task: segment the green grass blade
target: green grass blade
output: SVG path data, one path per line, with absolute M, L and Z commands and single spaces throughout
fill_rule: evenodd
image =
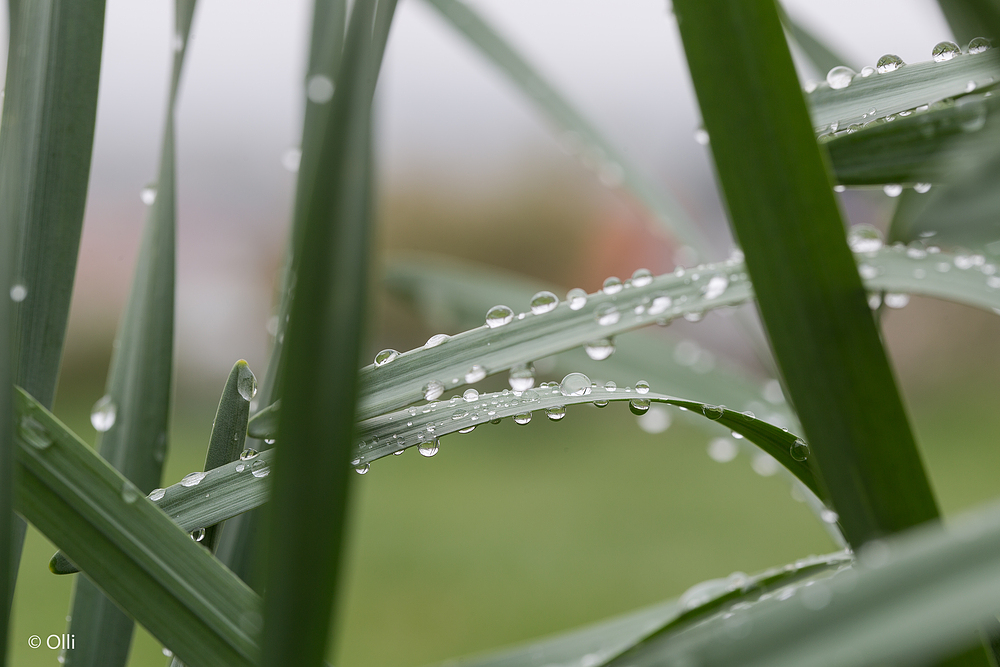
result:
M 8 58 L 0 139 L 0 224 L 11 234 L 4 247 L 12 251 L 10 280 L 22 293 L 12 311 L 13 327 L 8 349 L 15 350 L 12 370 L 14 382 L 26 387 L 51 408 L 54 396 L 70 304 L 89 175 L 94 128 L 104 22 L 104 0 L 40 0 L 36 2 L 10 2 Z M 11 577 L 15 579 L 26 525 L 15 518 Z M 13 580 L 3 604 L 12 604 Z
M 827 667 L 866 664 L 933 664 L 977 643 L 979 624 L 995 617 L 1000 589 L 1000 514 L 995 506 L 961 518 L 945 528 L 931 524 L 860 550 L 857 565 L 830 574 L 823 573 L 736 606 L 729 605 L 697 623 L 642 643 L 611 664 L 643 666 L 674 664 L 685 658 L 705 667 L 739 664 L 751 667 Z
M 955 37 L 963 46 L 973 38 L 983 36 L 995 39 L 1000 36 L 1000 7 L 992 0 L 938 0 L 938 4 L 942 11 Z
M 937 104 L 933 109 L 897 118 L 890 122 L 872 125 L 854 133 L 844 133 L 823 142 L 837 182 L 846 185 L 868 185 L 961 182 L 964 175 L 955 170 L 968 163 L 973 174 L 980 160 L 992 153 L 997 141 L 997 123 L 995 115 L 1000 108 L 1000 100 L 976 94 L 961 97 L 957 102 Z
M 624 187 L 649 211 L 663 228 L 697 251 L 704 252 L 709 246 L 699 230 L 671 195 L 651 183 L 588 121 L 527 61 L 518 53 L 485 21 L 466 4 L 458 0 L 426 0 L 495 65 L 508 75 L 510 79 L 564 135 L 564 139 L 573 151 L 578 153 L 585 164 L 595 169 L 603 182 Z
M 357 373 L 366 296 L 371 210 L 371 103 L 383 50 L 396 3 L 359 0 L 353 6 L 342 60 L 336 79 L 336 94 L 317 96 L 313 80 L 307 86 L 312 103 L 319 104 L 316 141 L 303 144 L 305 177 L 304 203 L 297 206 L 294 273 L 295 289 L 286 336 L 278 393 L 289 408 L 280 419 L 273 501 L 270 508 L 267 577 L 263 666 L 320 665 L 325 653 L 337 583 L 349 474 L 346 464 L 319 468 L 312 463 L 318 455 L 348 461 L 354 426 Z M 320 568 L 302 566 L 306 563 L 320 563 Z M 331 80 L 323 87 L 333 94 Z M 321 530 L 316 530 L 316 520 L 324 522 Z
M 20 390 L 16 399 L 19 412 L 17 434 L 17 511 L 64 551 L 104 592 L 191 667 L 257 665 L 255 638 L 260 625 L 260 599 L 181 530 L 131 483 L 96 454 L 26 393 Z
M 175 51 L 155 197 L 148 211 L 130 293 L 119 328 L 108 377 L 103 412 L 108 428 L 99 434 L 97 447 L 102 457 L 129 479 L 145 494 L 159 484 L 166 451 L 172 387 L 175 283 L 176 208 L 174 126 L 174 110 L 180 73 L 195 3 L 181 0 L 175 4 L 175 27 L 181 48 Z M 79 638 L 78 648 L 66 655 L 66 664 L 72 667 L 122 667 L 127 661 L 134 628 L 134 622 L 85 577 L 79 577 L 74 590 L 69 632 Z
M 14 546 L 20 547 L 23 534 L 19 529 L 15 534 L 15 523 L 21 523 L 14 513 L 14 452 L 13 431 L 14 415 L 13 392 L 13 352 L 10 344 L 13 332 L 12 303 L 8 296 L 12 287 L 12 271 L 14 256 L 14 226 L 0 223 L 0 667 L 7 665 L 7 645 L 11 607 L 8 602 L 11 598 L 16 575 Z
M 784 9 L 781 3 L 777 3 L 780 18 L 783 25 L 792 38 L 813 65 L 818 73 L 823 76 L 833 68 L 839 66 L 850 66 L 849 61 L 834 51 L 799 23 L 790 17 Z
M 821 475 L 849 541 L 856 545 L 939 516 L 852 254 L 844 240 L 843 226 L 773 3 L 768 0 L 708 3 L 680 0 L 675 3 L 681 34 L 733 227 L 743 249 L 763 321 L 810 446 L 813 466 Z
M 1000 74 L 1000 49 L 992 49 L 980 54 L 964 54 L 943 62 L 923 62 L 907 64 L 895 71 L 863 77 L 855 76 L 846 88 L 832 89 L 825 81 L 807 95 L 813 126 L 823 132 L 829 131 L 832 123 L 841 131 L 855 124 L 864 124 L 891 114 L 914 110 L 920 106 L 967 93 L 970 81 L 979 89 L 995 82 Z

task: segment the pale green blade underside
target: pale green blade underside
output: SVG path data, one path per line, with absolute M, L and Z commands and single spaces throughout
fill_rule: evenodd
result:
M 101 589 L 191 667 L 227 665 L 252 667 L 257 657 L 256 637 L 260 624 L 260 600 L 255 594 L 142 495 L 140 491 L 22 390 L 17 393 L 17 511 L 66 553 Z

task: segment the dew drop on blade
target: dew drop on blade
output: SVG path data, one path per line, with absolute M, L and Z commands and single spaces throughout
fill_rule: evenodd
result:
M 636 382 L 635 389 L 637 393 L 642 394 L 647 394 L 650 390 L 650 386 L 648 382 L 644 380 L 640 380 Z
M 90 419 L 93 427 L 99 432 L 106 432 L 114 426 L 116 420 L 117 408 L 110 395 L 105 395 L 96 402 L 93 407 L 90 415 Z
M 604 281 L 602 288 L 603 293 L 610 295 L 616 294 L 622 291 L 623 285 L 619 278 L 611 276 Z
M 934 46 L 932 50 L 932 59 L 936 62 L 942 62 L 950 60 L 961 54 L 961 50 L 955 43 L 948 41 L 942 41 Z
M 420 436 L 420 441 L 418 444 L 418 451 L 422 456 L 431 457 L 437 454 L 439 450 L 439 441 L 437 437 L 422 435 Z
M 205 534 L 205 528 L 198 528 L 190 533 L 191 539 L 196 542 L 200 542 L 204 540 Z
M 807 460 L 809 453 L 809 446 L 801 439 L 796 439 L 790 447 L 789 451 L 791 458 L 797 461 L 802 462 Z
M 525 391 L 534 386 L 535 379 L 533 366 L 529 364 L 521 364 L 512 367 L 509 373 L 509 384 L 514 391 Z
M 252 459 L 258 456 L 258 451 L 252 448 L 246 448 L 241 452 L 240 456 L 240 460 L 245 461 Z
M 563 396 L 584 396 L 591 393 L 592 382 L 589 377 L 581 373 L 570 373 L 563 378 L 559 388 Z
M 631 281 L 632 285 L 636 287 L 643 287 L 648 285 L 652 282 L 653 278 L 652 272 L 644 268 L 639 268 L 632 274 Z
M 554 421 L 558 421 L 563 419 L 566 414 L 566 410 L 565 406 L 555 406 L 546 409 L 546 415 L 549 420 Z
M 13 302 L 18 303 L 23 302 L 27 295 L 27 288 L 22 284 L 14 284 L 10 290 L 10 297 Z
M 876 62 L 876 71 L 880 74 L 885 74 L 897 70 L 905 64 L 899 56 L 892 54 L 885 54 Z
M 270 467 L 266 461 L 258 459 L 250 466 L 251 473 L 254 477 L 261 478 L 266 477 L 270 471 Z
M 479 396 L 479 392 L 473 388 L 469 388 L 464 391 L 463 396 L 463 400 L 467 402 L 474 402 L 478 400 Z
M 423 347 L 425 349 L 431 349 L 440 345 L 448 341 L 451 337 L 446 334 L 434 334 L 426 342 Z
M 431 401 L 437 399 L 443 394 L 444 388 L 443 384 L 436 380 L 432 380 L 423 387 L 423 395 L 425 400 Z
M 149 499 L 155 502 L 160 500 L 164 497 L 165 493 L 165 489 L 161 488 L 157 488 L 152 490 L 148 496 Z
M 395 360 L 399 355 L 398 351 L 391 349 L 386 349 L 379 352 L 374 359 L 374 365 L 377 367 L 381 367 Z
M 239 367 L 237 382 L 237 388 L 242 398 L 248 402 L 253 399 L 257 392 L 257 380 L 249 367 L 244 364 Z
M 632 413 L 639 416 L 646 414 L 650 408 L 650 401 L 646 399 L 635 398 L 630 400 L 629 404 L 629 408 Z
M 486 319 L 487 326 L 491 328 L 495 328 L 506 325 L 512 321 L 514 315 L 512 310 L 508 307 L 504 305 L 498 305 L 493 307 L 487 312 Z
M 967 52 L 974 55 L 983 53 L 990 49 L 991 45 L 989 40 L 983 37 L 977 37 L 970 41 L 967 48 Z
M 370 469 L 370 463 L 365 463 L 365 464 L 354 467 L 355 472 L 361 475 L 364 475 L 368 473 Z
M 712 420 L 719 420 L 724 414 L 724 406 L 718 405 L 706 404 L 702 406 L 702 412 L 704 416 Z
M 465 382 L 470 384 L 481 381 L 483 379 L 487 376 L 487 370 L 482 366 L 477 364 L 472 366 L 465 374 L 464 378 Z
M 610 338 L 603 338 L 585 344 L 584 349 L 588 357 L 596 361 L 604 360 L 611 356 L 615 350 L 614 341 Z
M 207 472 L 201 472 L 197 471 L 189 473 L 182 478 L 180 485 L 184 487 L 192 487 L 196 486 L 207 476 Z
M 833 89 L 841 89 L 846 88 L 850 85 L 851 81 L 855 74 L 854 70 L 845 66 L 838 66 L 833 68 L 827 73 L 826 80 L 827 84 Z
M 549 291 L 540 291 L 533 296 L 530 302 L 530 308 L 532 313 L 538 315 L 550 312 L 556 308 L 558 304 L 558 297 L 553 293 Z
M 572 311 L 580 310 L 586 305 L 588 297 L 587 293 L 583 289 L 575 288 L 568 291 L 566 299 Z
M 865 224 L 859 224 L 850 228 L 847 237 L 848 244 L 852 251 L 856 253 L 870 253 L 879 250 L 883 245 L 883 241 L 881 233 L 878 229 L 873 226 Z

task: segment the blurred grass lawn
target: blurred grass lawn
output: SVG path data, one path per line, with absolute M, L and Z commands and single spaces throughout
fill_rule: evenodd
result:
M 792 500 L 781 477 L 762 478 L 752 472 L 745 455 L 723 465 L 709 459 L 704 448 L 714 434 L 674 414 L 674 425 L 660 436 L 644 433 L 623 404 L 600 411 L 590 406 L 571 407 L 565 420 L 553 424 L 537 414 L 530 425 L 481 426 L 471 434 L 445 437 L 439 455 L 428 460 L 412 452 L 375 463 L 369 475 L 357 478 L 352 535 L 340 645 L 331 655 L 334 664 L 352 667 L 415 667 L 556 632 L 676 596 L 693 583 L 739 570 L 753 572 L 809 554 L 831 551 L 835 547 L 805 506 Z M 907 397 L 935 488 L 947 513 L 977 504 L 996 496 L 996 471 L 1000 466 L 1000 449 L 994 445 L 1000 424 L 993 364 L 980 364 L 972 377 L 951 377 L 947 385 L 907 387 Z M 56 651 L 27 648 L 27 636 L 63 633 L 73 577 L 52 576 L 45 565 L 55 548 L 32 530 L 22 561 L 13 631 L 12 665 L 56 665 Z M 213 407 L 195 412 L 179 409 L 165 478 L 168 482 L 202 466 Z M 165 665 L 158 643 L 140 630 L 134 643 L 132 666 Z M 78 434 L 93 435 L 84 404 L 62 399 L 56 410 Z

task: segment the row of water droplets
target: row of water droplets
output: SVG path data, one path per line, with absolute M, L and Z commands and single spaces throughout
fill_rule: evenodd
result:
M 732 285 L 747 283 L 747 276 L 742 266 L 742 253 L 736 252 L 728 261 L 713 265 L 702 265 L 689 270 L 679 266 L 673 273 L 656 278 L 648 269 L 640 269 L 634 272 L 630 280 L 623 281 L 616 277 L 607 277 L 599 293 L 591 295 L 579 288 L 571 289 L 562 303 L 554 293 L 544 290 L 537 293 L 529 300 L 529 310 L 515 315 L 514 310 L 505 305 L 497 305 L 486 311 L 485 328 L 498 329 L 517 321 L 546 316 L 561 307 L 570 312 L 582 311 L 590 305 L 591 309 L 587 313 L 599 326 L 608 328 L 608 335 L 598 336 L 582 345 L 591 359 L 604 360 L 615 352 L 613 334 L 636 327 L 654 323 L 664 326 L 680 315 L 692 322 L 700 321 L 707 309 L 729 304 L 719 303 L 729 292 Z M 465 371 L 447 381 L 440 379 L 430 379 L 421 388 L 423 398 L 428 401 L 438 400 L 446 389 L 463 384 L 475 384 L 497 369 L 487 368 L 486 363 L 472 363 Z M 511 389 L 522 391 L 535 385 L 529 361 L 509 366 Z M 393 349 L 385 349 L 375 355 L 374 368 L 382 368 L 399 358 L 401 354 Z M 446 344 L 452 338 L 445 334 L 435 334 L 419 349 L 428 350 Z M 568 317 L 563 330 L 551 335 L 570 333 L 586 319 Z
M 832 89 L 843 89 L 848 87 L 856 77 L 866 78 L 875 74 L 887 74 L 898 70 L 905 66 L 905 62 L 898 56 L 893 54 L 887 54 L 878 59 L 875 67 L 867 66 L 861 69 L 860 74 L 847 66 L 838 66 L 831 69 L 826 75 L 826 84 Z M 945 62 L 962 55 L 962 49 L 955 43 L 948 41 L 944 41 L 937 44 L 932 48 L 931 57 L 934 62 Z M 970 55 L 976 55 L 984 53 L 992 47 L 989 39 L 978 37 L 970 41 L 965 52 Z M 806 90 L 810 93 L 815 88 L 815 84 Z
M 983 286 L 990 292 L 1000 289 L 1000 277 L 997 265 L 990 261 L 983 254 L 960 251 L 952 253 L 943 253 L 941 248 L 932 242 L 935 231 L 923 232 L 920 238 L 908 244 L 896 243 L 886 248 L 880 231 L 869 225 L 856 225 L 849 230 L 847 240 L 858 261 L 859 274 L 867 281 L 876 280 L 886 272 L 885 260 L 905 257 L 910 267 L 908 277 L 922 281 L 930 274 L 946 274 L 954 270 L 981 276 Z M 884 292 L 869 295 L 869 304 L 874 310 L 883 304 L 890 308 L 903 308 L 909 303 L 909 295 L 901 292 Z

